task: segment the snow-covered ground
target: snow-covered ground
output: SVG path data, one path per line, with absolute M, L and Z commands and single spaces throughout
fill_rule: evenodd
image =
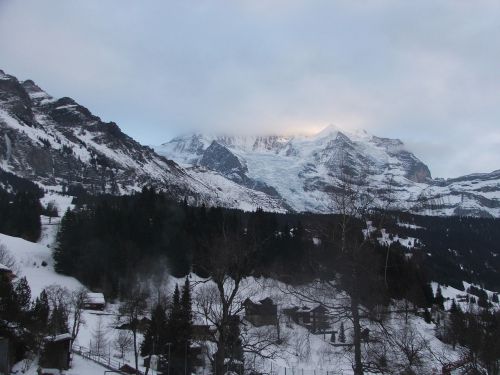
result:
M 305 375 L 345 375 L 352 374 L 352 360 L 353 354 L 348 347 L 332 346 L 330 342 L 330 334 L 314 334 L 305 328 L 284 317 L 282 311 L 285 307 L 311 305 L 290 291 L 290 287 L 274 280 L 266 279 L 247 278 L 242 281 L 239 298 L 240 302 L 248 297 L 255 301 L 270 297 L 277 304 L 280 315 L 280 329 L 283 342 L 274 349 L 274 358 L 265 360 L 251 356 L 247 356 L 247 361 L 264 372 L 272 372 L 278 375 L 292 374 Z M 42 235 L 39 243 L 30 242 L 22 239 L 0 234 L 0 242 L 14 257 L 17 263 L 16 272 L 18 277 L 26 276 L 32 291 L 32 298 L 38 296 L 42 289 L 52 285 L 60 285 L 71 291 L 81 288 L 82 284 L 74 278 L 58 274 L 54 271 L 52 252 L 60 218 L 49 219 L 44 217 Z M 120 331 L 116 329 L 118 305 L 109 303 L 103 312 L 86 310 L 83 315 L 83 324 L 74 345 L 91 347 L 99 326 L 104 330 L 104 351 L 114 360 L 133 365 L 133 353 L 129 350 L 122 359 L 114 344 Z M 425 341 L 427 346 L 435 353 L 444 353 L 452 361 L 459 353 L 435 338 L 435 325 L 425 323 L 421 317 L 409 316 L 409 324 L 418 334 L 418 338 Z M 102 373 L 104 368 L 75 354 L 73 360 L 73 367 L 67 374 L 81 375 Z M 50 193 L 43 199 L 43 203 L 55 202 L 61 215 L 71 205 L 71 198 L 54 193 Z M 446 308 L 450 307 L 451 299 L 456 299 L 465 292 L 449 287 L 441 286 Z M 193 286 L 193 297 L 195 301 L 200 289 L 210 286 L 210 282 L 190 274 L 190 281 Z M 183 285 L 184 279 L 166 277 L 161 289 L 170 296 L 176 284 Z M 386 319 L 386 329 L 397 331 L 402 325 L 401 316 L 393 314 Z M 249 336 L 264 328 L 257 328 L 245 321 L 242 331 Z M 379 326 L 368 321 L 363 321 L 364 327 L 370 328 L 374 335 L 383 334 Z M 207 323 L 194 302 L 193 306 L 196 323 L 201 324 Z M 440 366 L 436 359 L 428 355 L 426 361 L 429 371 Z M 351 325 L 348 319 L 344 319 L 347 341 L 351 340 Z M 34 374 L 35 362 L 25 374 Z M 332 327 L 338 332 L 340 322 L 335 321 Z M 264 329 L 276 330 L 274 325 Z M 434 283 L 433 287 L 435 292 L 438 285 Z M 19 364 L 16 369 L 20 369 L 23 364 Z M 406 239 L 414 243 L 415 239 Z M 486 291 L 491 296 L 493 292 Z

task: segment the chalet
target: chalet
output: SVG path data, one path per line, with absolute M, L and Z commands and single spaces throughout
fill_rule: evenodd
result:
M 10 359 L 11 355 L 9 347 L 9 339 L 0 337 L 0 374 L 10 374 L 11 366 Z
M 104 310 L 105 304 L 105 299 L 103 294 L 99 293 L 89 292 L 87 295 L 86 300 L 84 306 L 85 309 L 94 310 L 100 310 L 100 311 Z
M 8 279 L 12 281 L 16 276 L 10 268 L 0 263 L 0 276 L 3 275 L 7 277 Z
M 193 324 L 191 334 L 194 341 L 204 341 L 208 340 L 214 336 L 216 329 L 215 327 L 208 325 L 201 325 Z
M 257 302 L 253 302 L 251 299 L 247 298 L 243 304 L 245 308 L 245 319 L 257 327 L 268 325 L 277 325 L 277 305 L 273 303 L 272 298 L 266 298 Z
M 126 374 L 133 374 L 135 375 L 137 372 L 135 368 L 127 364 L 125 364 L 119 368 L 119 371 Z M 141 372 L 138 373 L 141 374 Z
M 39 363 L 42 369 L 51 369 L 66 370 L 70 368 L 71 354 L 71 348 L 72 336 L 68 333 L 53 336 L 49 336 L 44 338 L 43 348 Z
M 147 329 L 151 323 L 151 319 L 147 318 L 148 317 L 143 317 L 143 318 L 136 320 L 131 324 L 127 323 L 123 323 L 117 326 L 115 326 L 116 329 L 125 330 L 132 330 L 134 324 L 137 328 L 137 332 L 138 331 L 142 333 L 146 332 Z
M 329 328 L 328 311 L 323 305 L 319 304 L 313 307 L 306 306 L 286 308 L 282 310 L 287 316 L 297 324 L 304 326 L 308 329 L 313 333 L 324 333 Z

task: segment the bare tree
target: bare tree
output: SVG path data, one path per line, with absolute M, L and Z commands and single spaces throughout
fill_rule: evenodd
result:
M 206 283 L 198 288 L 194 299 L 199 312 L 205 321 L 215 327 L 215 331 L 211 336 L 210 340 L 215 344 L 216 350 L 209 359 L 213 363 L 215 372 L 219 374 L 224 373 L 224 365 L 226 358 L 231 361 L 231 354 L 227 349 L 234 333 L 231 327 L 235 324 L 238 314 L 242 313 L 244 300 L 242 291 L 244 287 L 242 281 L 252 267 L 252 263 L 255 258 L 255 246 L 247 241 L 246 234 L 228 230 L 223 226 L 221 232 L 212 239 L 207 250 L 210 254 L 204 263 L 205 271 L 210 276 Z M 244 352 L 253 353 L 262 356 L 273 356 L 272 346 L 276 345 L 277 339 L 275 328 L 263 330 L 245 330 L 241 336 L 241 347 Z
M 107 333 L 107 329 L 103 323 L 101 315 L 99 317 L 97 323 L 92 332 L 92 339 L 91 343 L 90 348 L 95 355 L 101 356 L 106 353 L 106 349 L 108 345 Z
M 72 321 L 73 321 L 71 333 L 72 334 L 73 342 L 75 341 L 78 335 L 81 325 L 86 323 L 85 322 L 82 315 L 86 303 L 88 298 L 87 296 L 87 292 L 86 288 L 82 287 L 71 293 L 70 299 L 72 314 Z
M 147 302 L 148 300 L 149 294 L 146 289 L 142 287 L 138 282 L 137 287 L 131 291 L 129 296 L 120 306 L 118 319 L 126 324 L 132 333 L 135 364 L 136 373 L 139 374 L 138 358 L 139 354 L 137 344 L 137 336 L 139 325 L 139 319 L 146 313 L 148 306 Z
M 424 363 L 426 358 L 427 350 L 429 344 L 419 332 L 416 329 L 412 323 L 408 322 L 401 325 L 394 325 L 388 330 L 386 330 L 386 338 L 391 348 L 396 353 L 395 357 L 400 359 L 399 367 L 405 371 L 419 371 Z
M 124 358 L 126 352 L 127 352 L 131 349 L 133 344 L 133 340 L 132 336 L 128 330 L 119 330 L 119 332 L 114 342 L 114 348 L 120 352 L 120 358 Z
M 15 259 L 7 249 L 7 248 L 4 244 L 0 243 L 0 263 L 10 269 L 12 272 L 17 273 L 18 271 L 16 261 Z

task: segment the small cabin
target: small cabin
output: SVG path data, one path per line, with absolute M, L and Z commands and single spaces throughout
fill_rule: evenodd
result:
M 210 325 L 194 324 L 192 327 L 191 333 L 193 340 L 198 341 L 206 341 L 212 338 L 216 332 L 216 328 Z
M 5 276 L 8 280 L 12 281 L 16 276 L 11 269 L 3 264 L 0 263 L 0 278 L 2 275 Z
M 137 372 L 135 368 L 127 364 L 122 365 L 119 369 L 122 373 L 129 374 L 136 374 Z
M 313 333 L 323 333 L 327 331 L 330 326 L 328 316 L 328 311 L 323 305 L 319 304 L 313 307 L 307 306 L 286 308 L 282 310 L 288 317 L 296 323 L 307 328 Z
M 103 293 L 99 293 L 89 292 L 87 294 L 84 306 L 85 309 L 94 310 L 100 310 L 100 311 L 104 310 L 105 306 L 105 299 Z
M 71 356 L 71 348 L 72 336 L 68 333 L 60 334 L 60 335 L 44 337 L 43 348 L 39 362 L 43 373 L 43 369 L 51 369 L 66 370 L 70 368 Z
M 269 325 L 277 325 L 277 305 L 272 302 L 274 301 L 270 298 L 266 298 L 257 302 L 253 302 L 250 298 L 247 298 L 243 304 L 245 308 L 245 319 L 257 327 Z

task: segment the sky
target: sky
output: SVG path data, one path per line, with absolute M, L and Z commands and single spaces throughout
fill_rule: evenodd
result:
M 347 129 L 363 129 L 375 135 L 401 139 L 413 153 L 429 166 L 434 177 L 454 177 L 475 172 L 489 172 L 500 168 L 500 2 L 483 0 L 400 1 L 382 0 L 348 1 L 320 0 L 146 0 L 92 0 L 78 1 L 56 0 L 0 0 L 0 69 L 23 80 L 29 78 L 55 97 L 70 96 L 106 121 L 115 121 L 125 132 L 144 144 L 157 145 L 188 132 L 251 134 L 312 134 L 331 124 Z

